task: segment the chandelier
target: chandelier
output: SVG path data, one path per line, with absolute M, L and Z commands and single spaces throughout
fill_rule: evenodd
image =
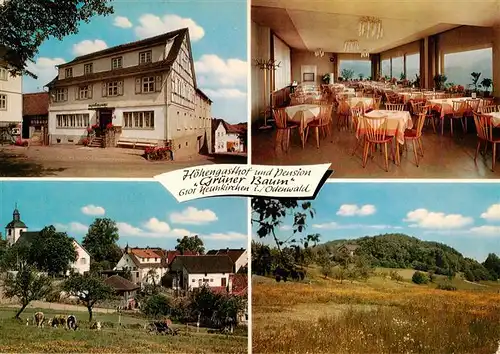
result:
M 362 53 L 361 51 L 361 58 L 369 58 L 370 55 L 368 51 L 364 50 L 363 51 Z
M 318 57 L 323 57 L 325 53 L 324 52 L 322 49 L 317 49 L 314 53 L 315 56 Z
M 356 40 L 348 40 L 344 42 L 344 51 L 346 52 L 350 52 L 359 50 L 359 42 Z
M 373 17 L 361 17 L 359 24 L 359 37 L 374 38 L 379 39 L 383 37 L 383 30 L 382 23 L 381 19 Z

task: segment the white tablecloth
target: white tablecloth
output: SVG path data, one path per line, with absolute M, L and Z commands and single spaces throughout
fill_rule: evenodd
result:
M 500 126 L 500 112 L 491 112 L 493 113 L 484 114 L 493 118 L 491 120 L 493 125 L 493 126 L 497 127 Z
M 300 105 L 291 106 L 284 108 L 287 114 L 291 121 L 295 122 L 300 124 L 300 129 L 304 129 L 307 124 L 315 119 L 319 115 L 320 111 L 320 106 L 312 104 L 302 104 Z
M 364 115 L 371 118 L 376 118 L 387 117 L 387 131 L 388 135 L 396 135 L 397 140 L 400 144 L 404 144 L 404 133 L 406 129 L 411 129 L 413 126 L 413 124 L 410 113 L 407 111 L 398 111 L 378 110 L 374 110 Z M 365 128 L 365 118 L 363 117 L 359 119 L 359 124 L 356 133 L 358 137 L 364 134 Z
M 355 107 L 359 102 L 363 102 L 363 105 L 365 109 L 370 108 L 373 106 L 373 98 L 365 97 L 351 97 L 353 98 L 349 98 L 347 101 L 350 107 Z

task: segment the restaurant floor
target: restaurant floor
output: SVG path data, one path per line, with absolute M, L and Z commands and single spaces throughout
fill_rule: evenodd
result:
M 292 132 L 289 151 L 285 152 L 279 146 L 275 146 L 276 129 L 262 130 L 252 128 L 252 163 L 267 165 L 293 165 L 331 163 L 331 167 L 334 171 L 331 178 L 432 178 L 465 179 L 500 178 L 500 163 L 495 167 L 495 172 L 491 172 L 491 147 L 489 147 L 486 157 L 479 155 L 476 164 L 474 158 L 477 139 L 471 119 L 469 126 L 471 130 L 465 137 L 460 126 L 454 130 L 454 137 L 450 136 L 449 126 L 445 124 L 444 136 L 437 135 L 432 131 L 432 127 L 424 127 L 423 137 L 424 157 L 419 157 L 419 168 L 415 164 L 411 141 L 407 150 L 402 153 L 400 166 L 396 165 L 390 161 L 388 173 L 385 171 L 383 154 L 376 152 L 375 157 L 368 160 L 366 168 L 362 168 L 362 147 L 358 148 L 355 156 L 351 155 L 356 142 L 355 134 L 346 130 L 338 131 L 336 127 L 336 118 L 334 118 L 332 136 L 320 139 L 320 149 L 316 148 L 315 135 L 310 133 L 304 149 L 302 149 L 299 136 L 296 130 Z

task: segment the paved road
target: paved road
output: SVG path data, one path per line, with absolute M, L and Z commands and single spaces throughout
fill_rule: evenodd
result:
M 115 148 L 106 149 L 68 146 L 30 147 L 4 146 L 0 148 L 0 177 L 80 177 L 87 178 L 91 177 L 116 178 L 150 178 L 163 173 L 192 166 L 219 163 L 246 163 L 246 158 L 242 156 L 227 155 L 217 155 L 211 156 L 197 155 L 191 158 L 174 161 L 147 161 L 141 156 L 142 150 Z

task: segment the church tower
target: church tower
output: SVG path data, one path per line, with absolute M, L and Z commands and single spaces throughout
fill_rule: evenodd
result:
M 22 232 L 27 232 L 27 226 L 21 221 L 19 209 L 18 211 L 17 207 L 17 203 L 13 213 L 13 220 L 7 224 L 5 228 L 6 234 L 6 239 L 9 246 L 10 246 L 17 242 Z

